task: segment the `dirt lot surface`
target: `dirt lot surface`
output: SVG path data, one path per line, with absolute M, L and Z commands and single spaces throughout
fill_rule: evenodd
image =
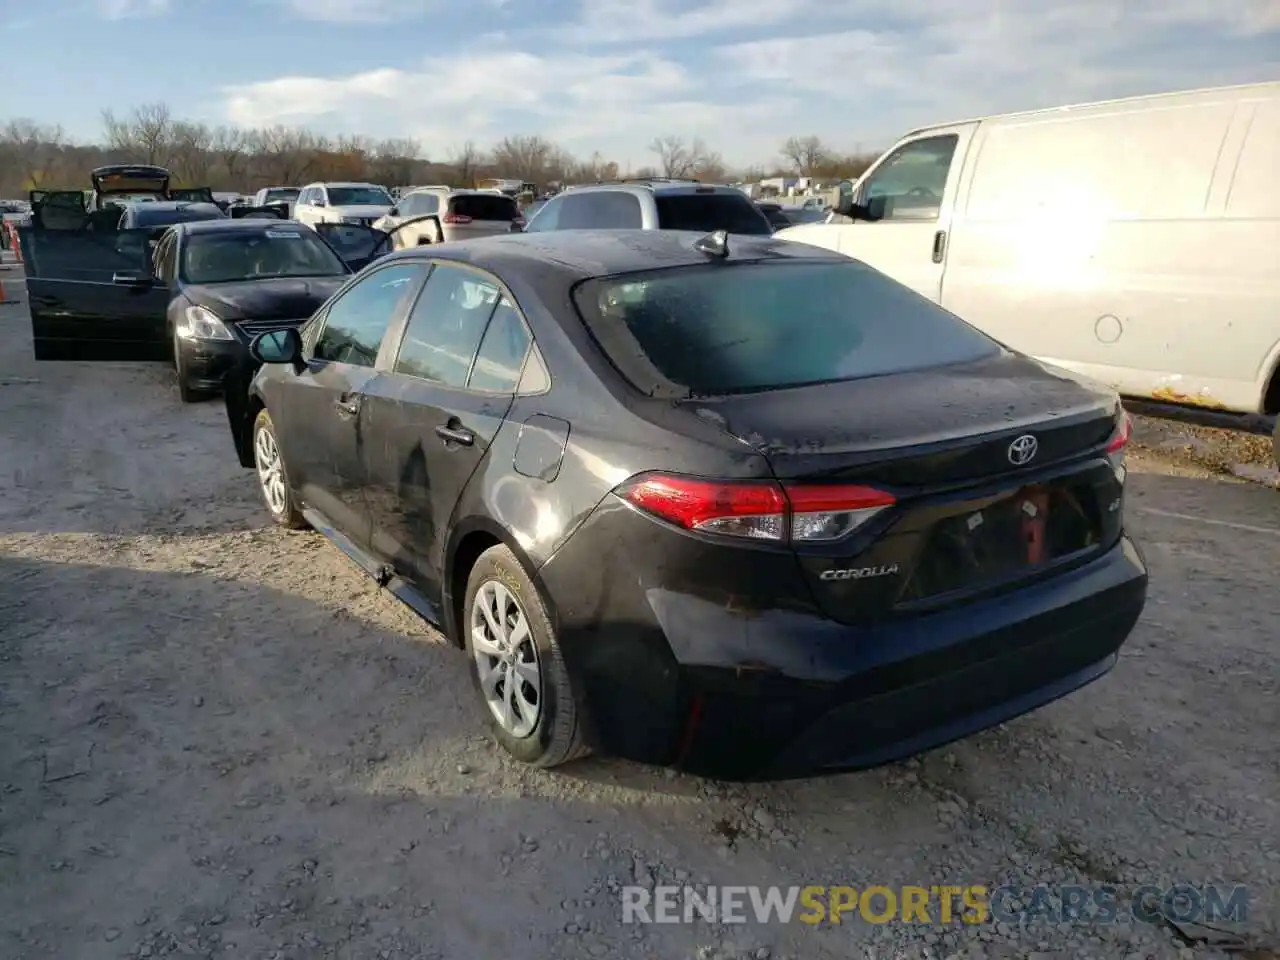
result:
M 1111 676 L 1042 711 L 916 760 L 868 773 L 787 784 L 724 785 L 596 758 L 551 774 L 518 767 L 488 741 L 462 658 L 317 535 L 268 528 L 250 474 L 235 463 L 220 403 L 182 406 L 164 367 L 34 363 L 24 306 L 0 307 L 0 958 L 176 957 L 517 959 L 682 958 L 1209 957 L 1246 944 L 1254 958 L 1276 957 L 1280 864 L 1280 711 L 1278 694 L 1280 494 L 1148 451 L 1133 458 L 1127 519 L 1152 568 L 1149 608 Z M 1214 882 L 1249 885 L 1249 916 L 1230 932 L 1132 923 L 874 925 L 847 916 L 843 925 L 623 925 L 618 892 L 622 884 L 1111 884 L 1120 887 Z

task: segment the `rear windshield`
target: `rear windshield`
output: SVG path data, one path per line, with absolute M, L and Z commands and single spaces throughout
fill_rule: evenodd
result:
M 706 233 L 718 230 L 725 230 L 731 233 L 751 235 L 768 235 L 772 233 L 769 223 L 744 194 L 736 196 L 728 193 L 701 194 L 690 193 L 661 195 L 655 197 L 660 229 L 671 230 L 692 230 Z
M 392 206 L 393 202 L 390 196 L 384 189 L 375 186 L 359 187 L 343 187 L 327 186 L 328 201 L 331 206 L 375 205 Z
M 878 376 L 976 360 L 1000 351 L 995 343 L 957 317 L 886 276 L 858 262 L 791 262 L 711 264 L 585 281 L 574 290 L 575 301 L 592 334 L 611 361 L 639 390 L 652 396 L 671 391 L 696 395 L 738 393 Z
M 226 215 L 215 205 L 207 204 L 197 204 L 179 207 L 153 206 L 144 203 L 135 207 L 133 213 L 133 226 L 138 227 L 152 227 L 187 222 L 222 218 Z
M 474 220 L 499 221 L 510 222 L 519 216 L 518 206 L 515 200 L 508 197 L 493 195 L 478 194 L 453 196 L 449 202 L 449 213 L 469 217 Z
M 300 193 L 300 189 L 268 189 L 265 194 L 265 203 L 272 203 L 296 200 Z
M 190 234 L 184 244 L 180 272 L 185 281 L 196 284 L 229 282 L 263 278 L 329 276 L 341 275 L 347 272 L 345 264 L 312 230 L 303 227 L 282 225 L 261 230 L 243 229 Z

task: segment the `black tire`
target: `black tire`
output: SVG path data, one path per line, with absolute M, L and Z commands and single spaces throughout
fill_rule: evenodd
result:
M 182 341 L 175 332 L 173 336 L 174 347 L 172 360 L 179 397 L 182 403 L 194 403 L 208 400 L 212 395 L 211 391 L 197 389 L 190 386 L 188 372 L 183 359 Z
M 259 491 L 270 516 L 274 523 L 288 529 L 304 529 L 307 524 L 301 513 L 291 488 L 286 466 L 280 455 L 273 422 L 266 408 L 262 408 L 254 421 L 251 437 L 251 449 L 253 454 L 255 471 L 258 477 Z M 283 486 L 283 506 L 278 509 L 273 505 L 265 490 L 262 471 L 262 464 L 259 448 L 259 435 L 262 431 L 269 434 L 272 447 L 276 450 L 279 467 L 279 479 Z
M 589 755 L 591 751 L 585 737 L 585 712 L 577 695 L 544 603 L 531 579 L 511 550 L 504 545 L 495 545 L 480 556 L 469 573 L 459 628 L 462 632 L 473 684 L 496 739 L 511 756 L 524 763 L 545 768 L 555 767 Z M 482 688 L 479 667 L 473 650 L 470 624 L 474 602 L 482 587 L 490 581 L 498 581 L 514 597 L 526 619 L 537 652 L 540 680 L 538 721 L 527 736 L 517 738 L 502 726 L 490 709 Z

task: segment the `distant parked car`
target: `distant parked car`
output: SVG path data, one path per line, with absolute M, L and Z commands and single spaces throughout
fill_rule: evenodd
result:
M 647 180 L 573 186 L 549 200 L 525 226 L 526 233 L 582 229 L 694 230 L 704 233 L 722 229 L 738 235 L 770 235 L 774 229 L 767 218 L 742 191 L 734 187 L 689 181 L 654 178 Z
M 307 224 L 336 223 L 370 225 L 388 213 L 396 205 L 387 190 L 379 185 L 367 183 L 313 183 L 301 189 L 294 203 L 293 218 Z
M 443 186 L 425 186 L 405 193 L 386 215 L 373 223 L 373 228 L 394 233 L 392 248 L 500 235 L 512 232 L 513 225 L 521 228 L 525 220 L 516 200 L 499 192 L 466 189 L 461 190 Z

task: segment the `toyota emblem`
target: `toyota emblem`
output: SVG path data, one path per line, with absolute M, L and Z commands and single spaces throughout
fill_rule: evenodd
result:
M 1008 448 L 1007 455 L 1010 463 L 1015 466 L 1023 466 L 1029 463 L 1035 456 L 1038 450 L 1038 440 L 1033 435 L 1027 434 L 1015 439 Z

